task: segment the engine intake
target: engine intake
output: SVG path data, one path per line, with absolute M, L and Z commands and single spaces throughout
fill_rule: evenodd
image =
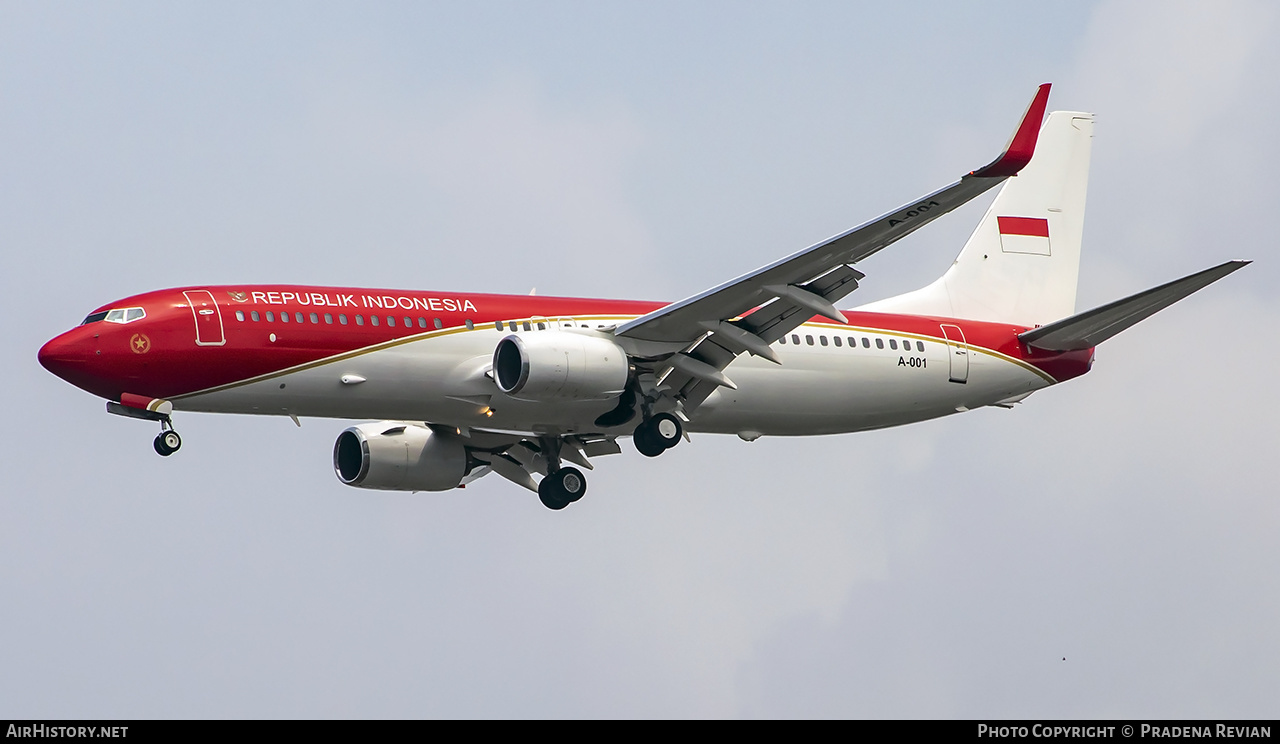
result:
M 467 467 L 466 449 L 460 438 L 449 434 L 442 434 L 422 426 L 392 422 L 381 422 L 350 427 L 342 432 L 335 441 L 333 457 L 336 475 L 343 484 L 361 488 L 404 491 L 444 491 L 457 487 L 465 476 Z
M 621 347 L 607 338 L 558 330 L 546 330 L 523 335 L 508 335 L 497 344 L 493 359 L 494 381 L 503 393 L 522 400 L 537 401 L 575 400 L 586 401 L 607 400 L 619 396 L 626 388 L 629 366 L 626 354 Z

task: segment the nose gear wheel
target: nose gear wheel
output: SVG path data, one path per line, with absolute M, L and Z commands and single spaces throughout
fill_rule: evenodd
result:
M 161 431 L 156 437 L 153 442 L 153 447 L 160 456 L 168 457 L 180 449 L 182 442 L 181 438 L 173 428 L 167 416 L 161 420 Z
M 156 452 L 162 456 L 168 456 L 179 450 L 181 446 L 181 438 L 175 430 L 167 429 L 158 434 L 154 441 L 153 445 Z

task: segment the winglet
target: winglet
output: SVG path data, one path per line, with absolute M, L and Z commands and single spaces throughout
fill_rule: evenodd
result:
M 970 173 L 971 176 L 1003 178 L 1013 176 L 1029 163 L 1034 153 L 1040 128 L 1045 114 L 1051 83 L 1045 83 L 1039 87 L 1020 124 L 1003 153 L 993 162 Z

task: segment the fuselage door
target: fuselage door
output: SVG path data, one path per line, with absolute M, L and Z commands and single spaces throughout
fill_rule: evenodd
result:
M 943 324 L 941 329 L 947 342 L 950 365 L 950 381 L 963 384 L 967 382 L 969 367 L 969 357 L 963 333 L 959 326 Z
M 196 332 L 196 345 L 201 346 L 221 346 L 226 343 L 222 319 L 216 301 L 211 292 L 204 290 L 192 290 L 184 292 L 194 319 Z

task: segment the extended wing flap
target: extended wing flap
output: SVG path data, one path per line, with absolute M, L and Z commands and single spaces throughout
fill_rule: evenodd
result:
M 771 344 L 815 315 L 822 315 L 831 319 L 846 322 L 843 316 L 834 317 L 828 313 L 819 311 L 812 303 L 797 303 L 794 293 L 780 294 L 776 300 L 752 312 L 741 320 L 740 325 Z M 842 265 L 809 282 L 794 288 L 819 298 L 829 306 L 858 288 L 858 283 L 865 275 L 847 265 Z
M 742 319 L 733 321 L 703 322 L 703 329 L 714 331 L 683 354 L 719 370 L 723 370 L 743 351 L 780 363 L 776 353 L 768 346 L 816 314 L 812 302 L 796 303 L 794 293 L 788 293 L 755 310 Z M 806 292 L 829 306 L 854 290 L 865 275 L 849 266 L 842 265 L 813 280 L 793 289 Z M 716 388 L 725 385 L 722 381 L 691 374 L 677 363 L 671 363 L 672 368 L 663 379 L 664 383 L 686 401 L 686 410 L 692 410 Z
M 1067 351 L 1091 348 L 1112 337 L 1150 316 L 1218 280 L 1248 265 L 1250 261 L 1234 260 L 1099 307 L 1020 334 L 1019 339 L 1031 347 L 1053 351 Z

